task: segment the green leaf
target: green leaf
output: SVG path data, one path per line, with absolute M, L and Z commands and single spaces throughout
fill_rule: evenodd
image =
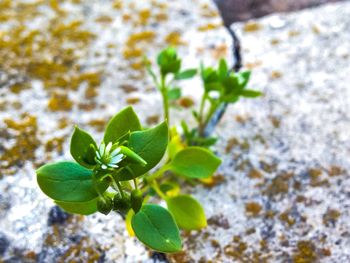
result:
M 121 138 L 130 132 L 135 131 L 141 130 L 141 125 L 138 118 L 136 114 L 131 106 L 128 106 L 115 115 L 108 123 L 106 129 L 104 136 L 104 141 L 106 145 L 110 142 L 114 143 L 116 142 Z
M 151 76 L 154 83 L 158 88 L 158 84 L 157 77 L 153 70 L 152 69 L 150 61 L 145 57 L 143 57 L 143 62 L 146 67 L 146 69 L 149 75 Z
M 55 203 L 67 212 L 72 214 L 89 215 L 94 213 L 97 212 L 97 198 L 96 198 L 86 202 L 71 202 L 55 201 Z
M 259 92 L 261 91 L 249 90 L 242 90 L 240 94 L 242 96 L 248 98 L 255 98 L 260 96 L 264 93 Z
M 70 151 L 72 156 L 79 164 L 88 168 L 90 168 L 96 163 L 94 159 L 95 154 L 94 151 L 94 147 L 97 148 L 96 144 L 94 140 L 91 136 L 90 134 L 76 126 L 75 125 L 75 129 L 71 139 L 70 147 Z
M 240 85 L 242 89 L 247 85 L 250 79 L 251 75 L 251 71 L 245 71 L 237 73 L 239 80 L 239 85 Z
M 131 164 L 126 168 L 122 170 L 117 174 L 115 176 L 116 179 L 120 181 L 130 180 L 144 174 L 157 165 L 162 158 L 166 150 L 168 143 L 168 138 L 169 136 L 168 127 L 165 121 L 153 128 L 141 131 L 136 131 L 131 133 L 130 135 L 128 147 L 148 163 L 144 166 L 137 164 Z
M 220 59 L 218 72 L 219 74 L 220 79 L 222 80 L 227 76 L 228 72 L 228 67 L 225 59 Z
M 205 86 L 205 90 L 209 92 L 210 91 L 221 91 L 225 88 L 224 87 L 221 82 L 209 82 L 211 83 L 206 83 Z
M 195 76 L 197 72 L 197 69 L 187 69 L 189 70 L 185 70 L 176 74 L 175 77 L 176 80 L 180 80 L 189 79 Z
M 190 195 L 177 195 L 179 196 L 171 197 L 166 199 L 167 207 L 174 217 L 177 224 L 181 229 L 188 230 L 198 230 L 202 228 L 206 227 L 207 223 L 205 215 L 204 210 L 199 202 Z
M 229 94 L 237 94 L 239 91 L 239 82 L 238 78 L 234 74 L 230 74 L 230 75 L 226 77 L 223 81 L 224 88 L 224 92 L 226 95 Z
M 174 88 L 173 88 L 169 90 L 168 91 L 168 99 L 171 100 L 176 100 L 180 98 L 181 96 L 181 89 L 177 87 L 176 87 Z
M 167 253 L 171 253 L 181 251 L 181 240 L 178 228 L 171 214 L 164 208 L 160 206 L 151 204 L 147 204 L 142 207 L 140 211 L 132 217 L 132 227 L 138 239 L 146 245 L 152 249 L 162 252 Z
M 221 160 L 217 157 L 210 151 L 206 149 L 199 147 L 188 147 L 181 151 L 178 152 L 170 164 L 170 170 L 177 174 L 190 178 L 206 178 L 212 175 L 216 170 L 220 166 Z
M 86 202 L 96 198 L 98 194 L 95 189 L 92 178 L 92 171 L 85 168 L 76 163 L 64 161 L 45 165 L 41 167 L 36 171 L 37 175 L 37 179 L 39 186 L 44 193 L 51 198 L 58 201 L 71 202 Z M 104 192 L 108 186 L 108 182 L 102 181 L 98 186 L 100 192 Z
M 164 49 L 158 54 L 157 61 L 157 63 L 160 67 L 167 64 L 173 60 L 176 60 L 177 56 L 177 54 L 176 49 L 172 48 L 173 47 L 169 47 Z
M 181 61 L 182 60 L 177 57 L 176 49 L 172 48 L 166 48 L 160 52 L 157 58 L 157 62 L 160 68 L 161 74 L 164 76 L 169 73 L 173 73 L 176 74 L 180 69 L 181 65 Z

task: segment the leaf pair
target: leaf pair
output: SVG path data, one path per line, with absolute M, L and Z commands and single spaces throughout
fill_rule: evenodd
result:
M 251 90 L 245 89 L 249 81 L 251 73 L 250 71 L 245 71 L 237 73 L 230 71 L 225 60 L 221 59 L 219 63 L 218 70 L 211 67 L 206 68 L 201 64 L 201 76 L 205 89 L 208 94 L 214 91 L 219 92 L 219 96 L 218 100 L 222 102 L 231 103 L 236 102 L 239 98 L 241 96 L 249 98 L 254 98 L 258 96 L 262 95 L 262 93 L 258 91 Z
M 86 202 L 90 201 L 98 196 L 98 192 L 104 192 L 107 188 L 109 184 L 107 181 L 100 181 L 96 184 L 93 180 L 93 172 L 90 170 L 83 167 L 76 163 L 64 161 L 51 164 L 44 165 L 37 170 L 37 179 L 39 186 L 44 193 L 51 198 L 57 201 L 66 202 Z
M 169 253 L 177 252 L 181 250 L 181 240 L 178 227 L 187 230 L 197 230 L 206 226 L 206 218 L 202 207 L 195 199 L 188 195 L 181 195 L 172 197 L 166 200 L 169 211 L 161 206 L 150 204 L 143 205 L 140 211 L 132 216 L 131 225 L 134 232 L 138 239 L 151 248 L 158 251 Z
M 174 79 L 176 80 L 180 80 L 189 79 L 196 75 L 197 71 L 196 69 L 190 69 L 182 71 L 180 71 L 181 67 L 181 59 L 178 57 L 176 49 L 170 47 L 165 49 L 160 52 L 157 58 L 157 63 L 160 69 L 160 72 L 163 77 L 170 73 L 174 74 Z
M 169 169 L 176 174 L 192 179 L 206 178 L 210 176 L 214 173 L 221 163 L 221 160 L 217 157 L 210 151 L 201 147 L 192 146 L 185 148 L 177 153 L 172 160 L 168 165 Z

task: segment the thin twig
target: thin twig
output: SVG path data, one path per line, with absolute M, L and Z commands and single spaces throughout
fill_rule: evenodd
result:
M 241 44 L 239 39 L 233 30 L 230 26 L 225 25 L 226 28 L 231 36 L 233 41 L 232 46 L 233 62 L 233 66 L 231 67 L 231 71 L 233 71 L 238 72 L 242 66 Z M 229 103 L 222 103 L 215 112 L 210 120 L 204 129 L 204 137 L 209 137 L 213 132 L 215 128 L 220 121 L 224 114 L 227 108 L 228 104 Z

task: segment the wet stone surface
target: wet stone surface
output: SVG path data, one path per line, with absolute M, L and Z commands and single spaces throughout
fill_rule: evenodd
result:
M 135 239 L 129 237 L 119 214 L 83 216 L 68 216 L 57 208 L 38 188 L 35 177 L 35 169 L 47 161 L 69 159 L 69 138 L 75 123 L 101 138 L 106 120 L 125 105 L 132 103 L 144 122 L 151 126 L 161 118 L 161 98 L 145 73 L 141 63 L 144 52 L 152 59 L 160 49 L 170 44 L 178 47 L 180 55 L 185 57 L 185 67 L 197 66 L 201 59 L 207 64 L 214 63 L 220 56 L 230 58 L 230 40 L 212 3 L 208 1 L 175 1 L 170 7 L 166 1 L 104 1 L 97 4 L 83 1 L 69 0 L 60 3 L 39 1 L 30 4 L 26 1 L 3 1 L 0 8 L 8 11 L 0 14 L 0 156 L 0 227 L 0 259 L 6 262 L 142 262 L 165 261 L 162 255 L 152 253 Z M 208 227 L 201 231 L 183 232 L 184 251 L 167 257 L 169 262 L 350 262 L 350 214 L 349 141 L 350 79 L 350 3 L 344 2 L 286 15 L 276 15 L 234 26 L 242 41 L 245 67 L 254 71 L 250 87 L 263 91 L 265 95 L 261 99 L 240 101 L 237 105 L 231 106 L 216 131 L 219 141 L 215 151 L 224 159 L 213 184 L 184 188 L 203 203 L 208 220 Z M 184 82 L 184 93 L 193 99 L 198 107 L 199 80 Z M 189 119 L 185 111 L 174 111 L 173 120 Z

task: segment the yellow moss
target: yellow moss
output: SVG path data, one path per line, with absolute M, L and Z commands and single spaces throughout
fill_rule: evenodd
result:
M 155 32 L 151 31 L 144 31 L 142 32 L 134 33 L 129 36 L 127 42 L 126 40 L 126 45 L 129 47 L 131 47 L 138 43 L 143 41 L 146 42 L 151 42 L 154 40 L 155 36 Z
M 323 216 L 323 224 L 327 226 L 328 226 L 332 224 L 334 225 L 339 218 L 341 214 L 339 210 L 333 209 L 328 209 L 326 213 Z
M 185 43 L 181 38 L 181 34 L 179 32 L 175 31 L 174 32 L 170 32 L 165 38 L 165 42 L 168 44 L 173 46 L 184 45 Z
M 58 127 L 59 129 L 63 129 L 67 127 L 70 123 L 70 121 L 66 118 L 63 118 L 59 119 L 58 123 Z
M 63 146 L 65 139 L 64 137 L 55 137 L 46 142 L 45 147 L 45 151 L 47 152 L 51 152 L 55 151 L 60 154 L 64 153 L 63 152 Z
M 279 44 L 280 42 L 280 40 L 275 38 L 270 40 L 270 44 L 274 46 Z
M 122 9 L 123 5 L 123 4 L 122 0 L 118 0 L 114 1 L 112 6 L 114 7 L 112 8 L 119 9 L 117 10 Z
M 97 89 L 95 87 L 91 86 L 90 86 L 86 89 L 85 94 L 85 98 L 90 99 L 95 98 L 98 94 Z
M 131 20 L 131 15 L 129 14 L 123 14 L 122 19 L 124 22 L 127 22 Z
M 4 122 L 6 124 L 8 132 L 11 137 L 15 139 L 15 143 L 8 147 L 4 146 L 4 150 L 2 155 L 0 158 L 0 167 L 4 175 L 14 173 L 18 167 L 23 165 L 25 161 L 35 161 L 35 151 L 40 144 L 40 142 L 37 136 L 38 131 L 37 120 L 35 116 L 29 114 L 25 114 L 21 116 L 21 121 L 16 121 L 12 119 L 5 119 Z
M 88 122 L 88 125 L 94 127 L 97 131 L 102 132 L 104 129 L 106 125 L 106 120 L 104 119 L 93 119 Z
M 295 219 L 290 216 L 290 212 L 291 211 L 287 210 L 286 211 L 280 214 L 279 219 L 284 222 L 288 224 L 289 227 L 293 226 L 295 223 Z
M 199 180 L 203 183 L 203 184 L 205 187 L 210 188 L 214 187 L 224 182 L 225 180 L 225 176 L 221 174 L 217 174 L 208 178 L 202 179 Z
M 289 181 L 293 176 L 293 174 L 291 173 L 284 173 L 277 175 L 271 182 L 263 192 L 268 195 L 272 196 L 275 195 L 284 194 L 288 193 L 289 189 Z
M 257 217 L 260 213 L 262 209 L 262 207 L 259 203 L 255 202 L 249 202 L 245 204 L 245 209 L 246 213 L 248 216 Z
M 22 91 L 29 88 L 29 87 L 28 83 L 18 83 L 14 84 L 11 86 L 10 87 L 11 92 L 16 93 L 14 94 L 18 94 Z
M 151 11 L 148 9 L 142 9 L 144 10 L 140 10 L 138 14 L 140 23 L 143 25 L 147 24 L 147 23 L 149 20 L 151 16 Z
M 263 178 L 263 174 L 258 170 L 254 168 L 252 169 L 251 169 L 248 175 L 249 178 L 254 179 L 259 179 Z
M 9 19 L 14 21 L 9 28 L 0 33 L 0 63 L 4 72 L 16 72 L 23 77 L 31 79 L 38 79 L 43 81 L 45 88 L 72 88 L 69 84 L 73 83 L 73 87 L 78 85 L 74 83 L 80 69 L 78 62 L 81 53 L 87 46 L 94 37 L 94 35 L 88 31 L 82 29 L 82 22 L 77 20 L 69 23 L 62 23 L 62 18 L 65 12 L 61 9 L 59 1 L 51 0 L 53 1 L 38 1 L 24 4 L 22 3 L 11 1 L 11 5 L 5 1 L 1 1 L 1 9 L 4 13 L 9 14 Z M 39 10 L 42 6 L 48 6 L 57 14 L 45 23 L 38 29 L 32 30 L 26 27 L 25 20 L 34 18 L 40 15 Z
M 112 22 L 113 22 L 113 18 L 109 16 L 103 15 L 104 16 L 100 16 L 94 20 L 98 23 L 107 24 L 108 24 Z
M 297 244 L 297 248 L 293 256 L 293 262 L 296 263 L 310 263 L 317 262 L 318 260 L 316 252 L 316 248 L 314 244 L 310 241 L 299 241 Z
M 198 27 L 198 30 L 202 32 L 213 30 L 221 27 L 222 25 L 222 23 L 215 24 L 211 23 L 207 23 L 209 24 L 203 25 Z
M 220 44 L 214 47 L 214 49 L 212 51 L 212 55 L 214 59 L 219 60 L 221 58 L 227 57 L 227 53 L 228 49 L 227 45 L 224 43 L 222 44 Z
M 159 14 L 155 14 L 154 17 L 155 21 L 159 22 L 163 22 L 168 20 L 168 15 L 165 13 L 157 13 Z
M 121 84 L 120 87 L 124 92 L 128 94 L 131 93 L 136 92 L 138 90 L 135 86 L 128 84 Z
M 123 50 L 123 55 L 125 59 L 135 58 L 140 57 L 142 57 L 143 53 L 143 51 L 139 48 L 128 47 Z
M 63 93 L 59 93 L 55 92 L 52 96 L 48 103 L 48 108 L 52 111 L 70 111 L 72 108 L 73 104 L 71 100 L 69 99 L 68 95 Z
M 140 71 L 144 69 L 144 63 L 142 62 L 135 62 L 131 64 L 130 63 L 130 67 L 135 70 Z
M 338 176 L 343 174 L 344 172 L 343 168 L 333 165 L 335 166 L 331 166 L 328 170 L 328 172 L 329 176 L 333 177 L 334 176 Z
M 288 36 L 290 37 L 294 37 L 300 35 L 300 32 L 298 31 L 292 30 L 288 32 Z
M 190 97 L 184 97 L 186 96 L 182 97 L 179 99 L 177 103 L 178 103 L 178 105 L 184 108 L 188 108 L 193 106 L 194 104 L 194 102 L 192 98 Z
M 274 79 L 278 79 L 282 77 L 283 74 L 279 71 L 272 71 L 270 77 L 270 78 L 274 80 Z
M 256 22 L 248 22 L 244 25 L 243 30 L 243 31 L 248 32 L 254 32 L 258 31 L 262 29 L 262 25 Z
M 138 97 L 130 97 L 126 99 L 126 103 L 128 104 L 135 105 L 133 104 L 138 104 L 140 102 L 140 98 Z

